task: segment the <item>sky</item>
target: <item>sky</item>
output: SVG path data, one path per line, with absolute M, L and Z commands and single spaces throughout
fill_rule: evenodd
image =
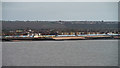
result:
M 100 20 L 109 21 L 117 21 L 118 19 L 118 3 L 116 2 L 3 2 L 2 5 L 2 19 L 5 20 L 40 20 L 44 21 L 59 20 L 66 20 L 83 21 L 102 21 Z
M 119 0 L 0 0 L 3 2 L 119 2 Z

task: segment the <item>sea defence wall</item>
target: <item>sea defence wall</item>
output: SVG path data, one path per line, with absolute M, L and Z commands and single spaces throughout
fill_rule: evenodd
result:
M 118 66 L 118 40 L 70 40 L 72 41 L 68 40 L 70 41 L 33 41 L 9 42 L 3 42 L 3 59 L 3 66 Z

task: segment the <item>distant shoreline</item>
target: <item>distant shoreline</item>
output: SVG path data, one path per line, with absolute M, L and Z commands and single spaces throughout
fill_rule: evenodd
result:
M 119 37 L 117 38 L 116 38 L 109 36 L 99 36 L 101 37 L 97 36 L 92 36 L 88 37 L 90 36 L 86 37 L 88 36 L 84 37 L 79 37 L 75 36 L 77 37 L 60 37 L 46 38 L 2 38 L 2 40 L 3 42 L 8 41 L 58 41 L 71 40 L 108 40 L 112 39 L 112 40 L 116 39 L 120 39 Z

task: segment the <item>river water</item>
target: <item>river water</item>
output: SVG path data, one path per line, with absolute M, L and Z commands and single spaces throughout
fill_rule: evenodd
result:
M 117 66 L 118 64 L 118 40 L 67 40 L 69 41 L 65 40 L 67 41 L 29 41 L 11 42 L 3 42 L 2 45 L 2 51 L 3 55 L 2 56 L 3 62 L 3 66 Z

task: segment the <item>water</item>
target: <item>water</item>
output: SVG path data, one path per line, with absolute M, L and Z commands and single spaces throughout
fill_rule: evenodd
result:
M 30 41 L 12 42 L 3 42 L 3 66 L 118 66 L 118 41 L 116 40 L 71 40 L 67 41 Z
M 0 67 L 2 67 L 2 42 L 0 40 Z

